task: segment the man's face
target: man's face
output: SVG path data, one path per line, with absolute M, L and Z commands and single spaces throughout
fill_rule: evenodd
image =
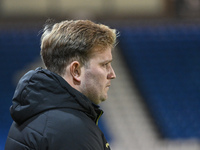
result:
M 96 52 L 92 57 L 89 62 L 88 66 L 85 66 L 81 68 L 81 81 L 80 92 L 81 92 L 91 100 L 94 104 L 98 104 L 101 102 L 106 100 L 107 98 L 107 93 L 111 84 L 111 79 L 117 78 L 116 77 L 115 73 L 111 65 L 112 57 L 111 48 L 107 48 L 102 52 Z

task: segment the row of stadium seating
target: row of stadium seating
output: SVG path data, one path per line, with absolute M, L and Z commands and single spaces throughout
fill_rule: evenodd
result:
M 200 79 L 199 81 L 200 73 L 200 25 L 159 25 L 154 27 L 145 26 L 129 27 L 124 27 L 120 29 L 121 35 L 119 41 L 119 46 L 127 64 L 131 71 L 132 76 L 138 87 L 159 129 L 159 130 L 164 138 L 175 139 L 182 139 L 195 138 L 200 139 Z
M 11 117 L 9 113 L 9 109 L 16 84 L 14 81 L 15 76 L 17 72 L 24 69 L 24 67 L 28 66 L 31 62 L 39 56 L 40 47 L 39 46 L 40 39 L 37 32 L 36 31 L 28 30 L 24 30 L 19 31 L 11 30 L 10 31 L 0 30 L 0 47 L 1 51 L 0 60 L 0 71 L 1 69 L 0 80 L 0 112 L 1 116 L 0 117 L 0 127 L 1 125 L 0 132 L 0 149 L 4 148 L 5 141 L 12 121 Z

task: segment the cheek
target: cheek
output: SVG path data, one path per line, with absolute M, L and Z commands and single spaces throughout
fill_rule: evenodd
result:
M 88 83 L 92 84 L 94 86 L 99 86 L 99 87 L 103 86 L 103 85 L 105 82 L 106 78 L 105 74 L 102 70 L 98 69 L 100 70 L 96 69 L 93 69 L 93 71 L 90 71 L 85 74 L 85 79 L 86 79 Z

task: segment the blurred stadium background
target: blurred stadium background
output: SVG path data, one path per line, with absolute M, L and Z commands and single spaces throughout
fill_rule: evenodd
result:
M 0 77 L 0 147 L 3 150 L 6 139 L 12 120 L 9 113 L 9 109 L 16 84 L 20 77 L 27 71 L 43 65 L 40 59 L 40 32 L 44 24 L 47 19 L 54 19 L 56 22 L 67 19 L 89 19 L 98 23 L 103 23 L 108 25 L 112 28 L 116 28 L 120 32 L 119 43 L 114 52 L 114 58 L 113 67 L 117 75 L 110 89 L 108 100 L 100 105 L 105 113 L 101 119 L 99 125 L 108 139 L 113 150 L 199 150 L 200 146 L 199 142 L 200 138 L 200 52 L 200 0 L 91 0 L 37 0 L 33 1 L 29 0 L 0 0 L 0 68 L 1 72 Z

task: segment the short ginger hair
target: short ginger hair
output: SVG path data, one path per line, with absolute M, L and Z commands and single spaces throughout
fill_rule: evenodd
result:
M 115 29 L 112 29 L 105 25 L 101 24 L 97 24 L 91 21 L 87 20 L 82 20 L 70 21 L 66 20 L 59 23 L 56 23 L 52 25 L 46 25 L 43 33 L 41 37 L 41 56 L 44 63 L 47 69 L 60 75 L 64 74 L 66 66 L 75 60 L 79 61 L 81 65 L 85 65 L 88 61 L 95 48 L 98 47 L 102 50 L 108 47 L 113 48 L 116 44 L 117 33 Z

